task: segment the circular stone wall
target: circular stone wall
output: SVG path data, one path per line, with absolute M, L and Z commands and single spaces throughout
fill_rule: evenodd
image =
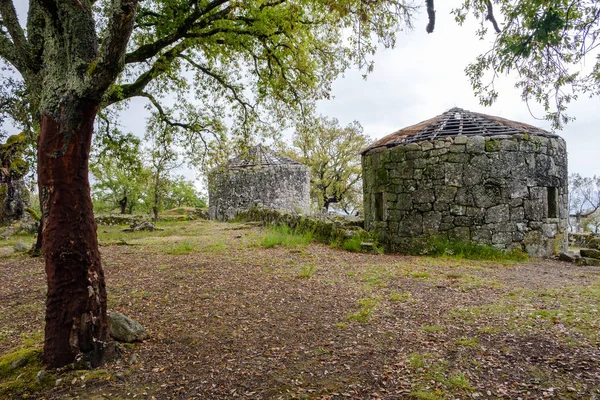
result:
M 412 252 L 423 249 L 431 238 L 437 237 L 488 244 L 506 250 L 521 249 L 533 256 L 548 256 L 563 249 L 568 218 L 567 181 L 567 156 L 565 141 L 558 137 L 533 136 L 525 134 L 489 136 L 456 136 L 386 148 L 382 147 L 369 150 L 362 156 L 365 217 L 365 227 L 377 235 L 389 252 Z
M 229 220 L 235 217 L 236 213 L 247 210 L 254 206 L 263 206 L 273 209 L 301 213 L 308 213 L 310 209 L 310 172 L 305 166 L 298 164 L 280 164 L 278 165 L 262 165 L 239 168 L 224 169 L 214 172 L 209 179 L 209 212 L 211 219 Z

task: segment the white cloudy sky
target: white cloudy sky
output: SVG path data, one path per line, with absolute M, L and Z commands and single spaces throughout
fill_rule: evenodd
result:
M 336 117 L 344 125 L 356 119 L 364 126 L 365 132 L 375 140 L 394 131 L 440 114 L 449 108 L 457 107 L 499 116 L 549 129 L 549 123 L 535 118 L 541 118 L 544 114 L 533 106 L 533 117 L 513 86 L 513 77 L 502 77 L 496 86 L 500 93 L 499 99 L 492 107 L 482 108 L 474 96 L 464 69 L 476 56 L 490 48 L 493 34 L 484 42 L 474 35 L 479 23 L 473 20 L 459 28 L 449 10 L 461 2 L 457 0 L 452 2 L 436 1 L 437 16 L 435 33 L 429 34 L 425 33 L 426 17 L 423 9 L 415 22 L 415 30 L 399 33 L 396 48 L 380 50 L 375 57 L 375 68 L 365 81 L 362 77 L 362 72 L 355 70 L 348 71 L 333 84 L 333 100 L 319 102 L 319 112 L 330 117 Z M 569 154 L 569 171 L 589 176 L 600 175 L 600 158 L 597 150 L 600 146 L 600 136 L 597 128 L 600 124 L 600 99 L 581 98 L 569 107 L 568 113 L 576 117 L 576 121 L 570 123 L 559 133 L 566 140 Z M 142 135 L 144 126 L 144 99 L 132 101 L 131 109 L 125 113 L 122 123 L 124 129 Z M 27 1 L 15 1 L 23 19 Z M 195 175 L 193 171 L 187 171 L 186 175 L 192 179 Z M 593 64 L 594 58 L 589 56 L 589 64 Z

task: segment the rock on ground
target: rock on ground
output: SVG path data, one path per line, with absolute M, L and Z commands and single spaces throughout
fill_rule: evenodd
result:
M 132 343 L 133 342 L 141 341 L 148 338 L 148 335 L 144 327 L 136 321 L 118 312 L 111 312 L 109 315 L 109 331 L 111 336 L 115 339 L 120 342 Z

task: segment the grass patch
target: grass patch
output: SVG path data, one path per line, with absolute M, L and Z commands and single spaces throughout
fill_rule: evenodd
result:
M 431 277 L 431 274 L 426 272 L 411 272 L 407 274 L 410 277 L 418 279 L 427 279 Z
M 448 386 L 454 389 L 467 390 L 473 390 L 473 388 L 464 374 L 460 372 L 457 372 L 448 378 L 447 381 Z
M 308 279 L 312 277 L 314 272 L 316 268 L 314 265 L 305 265 L 300 268 L 300 269 L 297 275 L 298 278 L 304 279 Z
M 360 308 L 357 312 L 349 314 L 346 320 L 355 322 L 364 323 L 368 322 L 372 315 L 378 303 L 377 299 L 373 298 L 364 298 L 357 301 Z
M 528 260 L 527 253 L 517 249 L 507 252 L 488 245 L 481 244 L 465 241 L 450 240 L 439 238 L 435 238 L 429 242 L 425 249 L 420 249 L 419 253 L 435 256 L 451 257 L 455 258 L 477 260 L 505 261 L 520 262 Z
M 166 249 L 165 252 L 166 254 L 175 255 L 186 255 L 191 253 L 195 251 L 196 250 L 196 246 L 194 246 L 191 242 L 187 241 L 182 241 L 184 242 L 181 242 L 176 245 Z
M 265 248 L 272 248 L 277 246 L 292 247 L 304 247 L 313 241 L 313 234 L 310 232 L 297 232 L 285 225 L 276 225 L 268 228 L 267 232 L 265 232 L 261 240 L 261 245 Z
M 435 333 L 440 332 L 445 330 L 445 328 L 441 326 L 433 325 L 429 326 L 427 325 L 421 327 L 421 330 L 428 333 Z
M 391 294 L 388 299 L 393 302 L 404 302 L 411 298 L 411 294 L 409 293 L 401 293 L 395 292 Z
M 473 338 L 466 337 L 462 337 L 458 339 L 457 338 L 456 343 L 459 345 L 467 347 L 477 347 L 478 345 L 478 341 L 477 337 L 471 337 Z

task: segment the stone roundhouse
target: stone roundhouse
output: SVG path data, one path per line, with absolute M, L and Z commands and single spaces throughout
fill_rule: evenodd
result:
M 365 228 L 375 233 L 388 252 L 412 252 L 426 247 L 428 241 L 437 237 L 488 244 L 506 250 L 521 249 L 533 256 L 549 256 L 564 248 L 568 216 L 567 165 L 566 143 L 563 139 L 544 130 L 525 124 L 457 108 L 453 108 L 441 115 L 395 132 L 375 142 L 362 152 Z
M 259 145 L 248 150 L 247 154 L 229 160 L 222 166 L 217 168 L 209 175 L 209 215 L 210 219 L 227 220 L 233 219 L 238 212 L 246 211 L 255 206 L 306 214 L 310 209 L 310 172 L 307 167 L 289 158 L 277 155 L 265 147 Z

